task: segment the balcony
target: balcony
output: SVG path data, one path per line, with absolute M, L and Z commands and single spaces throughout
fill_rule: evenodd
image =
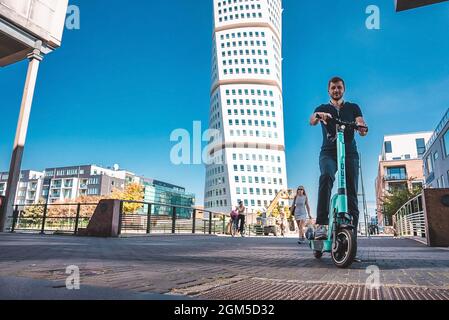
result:
M 388 175 L 388 174 L 384 176 L 384 180 L 387 181 L 404 181 L 408 180 L 408 175 L 406 174 L 392 174 Z

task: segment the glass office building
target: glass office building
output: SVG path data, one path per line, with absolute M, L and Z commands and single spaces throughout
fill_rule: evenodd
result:
M 144 187 L 144 202 L 154 203 L 151 209 L 151 214 L 162 216 L 166 215 L 170 216 L 172 215 L 173 205 L 177 206 L 190 207 L 188 208 L 176 208 L 177 219 L 186 219 L 191 218 L 192 213 L 192 209 L 190 209 L 195 203 L 195 195 L 190 193 L 185 193 L 185 188 L 160 181 L 152 179 L 143 179 L 142 184 Z M 148 205 L 145 205 L 142 209 L 142 213 L 145 214 L 148 212 Z

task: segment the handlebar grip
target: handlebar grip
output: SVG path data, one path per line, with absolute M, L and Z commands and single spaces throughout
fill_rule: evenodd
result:
M 357 130 L 364 129 L 366 129 L 366 133 L 368 133 L 368 130 L 369 132 L 368 126 L 357 126 Z

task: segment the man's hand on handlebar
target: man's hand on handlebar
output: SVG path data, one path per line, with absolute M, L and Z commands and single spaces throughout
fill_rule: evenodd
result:
M 359 132 L 360 136 L 366 136 L 368 132 L 368 127 L 363 118 L 361 117 L 360 117 L 356 119 L 356 122 L 358 126 L 357 131 Z
M 315 119 L 318 119 L 317 124 L 320 121 L 327 125 L 327 121 L 328 119 L 332 119 L 332 115 L 329 113 L 321 112 L 317 112 L 313 115 L 315 115 Z

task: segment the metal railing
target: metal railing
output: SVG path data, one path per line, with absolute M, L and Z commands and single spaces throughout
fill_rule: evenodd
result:
M 119 234 L 162 234 L 166 233 L 177 234 L 193 234 L 197 233 L 208 234 L 228 234 L 229 215 L 208 210 L 198 209 L 186 206 L 126 200 L 121 200 L 120 205 L 120 215 Z M 141 213 L 127 213 L 125 209 L 126 204 L 142 205 L 139 209 Z
M 23 232 L 40 232 L 41 234 L 48 233 L 67 233 L 77 235 L 79 228 L 86 228 L 93 214 L 98 203 L 72 203 L 64 204 L 49 203 L 47 204 L 14 205 L 13 217 L 8 217 L 12 220 L 10 232 L 14 232 L 18 231 Z
M 387 181 L 393 181 L 408 180 L 408 178 L 407 174 L 388 174 L 384 175 L 384 180 Z
M 424 211 L 422 197 L 424 196 L 421 194 L 406 202 L 394 215 L 395 223 L 395 228 L 399 236 L 412 237 L 426 238 L 426 229 Z
M 120 200 L 119 234 L 208 234 L 212 235 L 229 234 L 230 230 L 230 215 L 186 206 L 127 200 Z M 52 233 L 72 234 L 77 236 L 79 228 L 87 228 L 89 222 L 97 207 L 98 203 L 50 203 L 44 204 L 14 205 L 13 217 L 9 217 L 11 222 L 9 232 L 28 232 L 45 234 Z M 257 235 L 257 222 L 247 218 L 244 229 L 245 235 Z M 127 204 L 132 204 L 136 205 L 130 213 Z

